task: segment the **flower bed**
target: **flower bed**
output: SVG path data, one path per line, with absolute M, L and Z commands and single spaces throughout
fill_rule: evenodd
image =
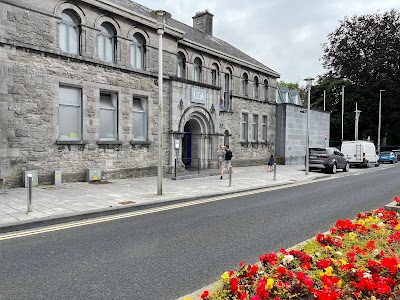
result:
M 215 300 L 230 299 L 234 300 L 295 299 L 317 299 L 321 300 L 346 299 L 400 299 L 400 273 L 399 269 L 400 257 L 400 232 L 399 215 L 394 211 L 387 211 L 382 208 L 369 213 L 358 214 L 356 220 L 339 220 L 328 234 L 319 234 L 312 240 L 303 245 L 300 249 L 290 250 L 281 249 L 279 253 L 274 252 L 261 255 L 259 264 L 245 264 L 241 262 L 236 270 L 232 270 L 223 274 L 220 281 L 221 288 L 214 292 L 204 291 L 200 298 L 204 300 Z

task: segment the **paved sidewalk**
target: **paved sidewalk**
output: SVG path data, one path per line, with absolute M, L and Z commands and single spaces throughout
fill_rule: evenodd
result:
M 276 181 L 273 172 L 267 172 L 267 166 L 239 167 L 233 169 L 232 183 L 230 188 L 227 174 L 221 181 L 219 175 L 179 180 L 172 180 L 171 176 L 164 177 L 163 184 L 163 195 L 157 195 L 157 177 L 136 178 L 112 180 L 107 184 L 90 184 L 85 182 L 73 183 L 65 183 L 56 186 L 52 185 L 34 187 L 32 201 L 33 212 L 27 212 L 27 188 L 0 189 L 0 233 L 77 220 L 111 214 L 121 213 L 153 206 L 164 205 L 172 201 L 187 201 L 202 197 L 233 193 L 241 191 L 258 189 L 268 187 L 297 182 L 308 181 L 318 178 L 330 176 L 320 172 L 311 172 L 305 176 L 304 167 L 297 165 L 277 165 Z

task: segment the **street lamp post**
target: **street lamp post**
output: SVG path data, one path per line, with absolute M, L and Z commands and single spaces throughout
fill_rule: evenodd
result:
M 307 119 L 306 138 L 306 145 L 305 166 L 305 175 L 308 175 L 309 169 L 309 141 L 310 113 L 310 95 L 312 83 L 314 79 L 314 78 L 309 77 L 303 80 L 307 81 L 306 82 L 306 87 L 308 92 L 307 111 Z
M 158 152 L 157 185 L 157 195 L 162 195 L 163 168 L 162 159 L 163 155 L 162 151 L 163 137 L 163 96 L 162 92 L 163 80 L 162 75 L 163 69 L 162 60 L 163 62 L 162 43 L 162 37 L 164 33 L 165 20 L 171 18 L 171 14 L 163 10 L 155 10 L 149 14 L 158 21 L 156 23 L 157 33 L 159 36 L 159 43 L 158 66 L 158 95 L 159 99 L 158 104 L 159 108 L 158 119 Z
M 362 111 L 358 110 L 357 105 L 357 101 L 356 103 L 355 118 L 355 140 L 358 140 L 358 131 L 359 117 L 361 112 Z
M 379 112 L 378 130 L 378 137 L 377 146 L 378 154 L 380 153 L 381 137 L 380 139 L 381 127 L 381 106 L 382 92 L 384 92 L 387 90 L 380 90 L 379 107 Z
M 344 137 L 344 103 L 345 91 L 345 87 L 346 86 L 342 85 L 342 102 L 341 119 L 341 141 L 343 141 Z

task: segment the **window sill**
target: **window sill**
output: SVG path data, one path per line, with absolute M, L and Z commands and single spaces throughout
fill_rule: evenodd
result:
M 108 141 L 98 140 L 97 143 L 99 145 L 122 145 L 122 141 Z
M 56 140 L 56 144 L 59 145 L 85 145 L 89 143 L 88 141 L 80 140 Z
M 149 145 L 152 143 L 149 141 L 143 141 L 131 140 L 130 143 L 132 145 Z

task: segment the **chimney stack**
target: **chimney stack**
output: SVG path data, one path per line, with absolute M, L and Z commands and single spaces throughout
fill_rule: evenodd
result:
M 211 14 L 208 10 L 203 11 L 205 12 L 197 12 L 195 16 L 191 18 L 193 18 L 193 27 L 202 31 L 208 35 L 212 36 L 213 26 L 213 16 L 215 15 Z

